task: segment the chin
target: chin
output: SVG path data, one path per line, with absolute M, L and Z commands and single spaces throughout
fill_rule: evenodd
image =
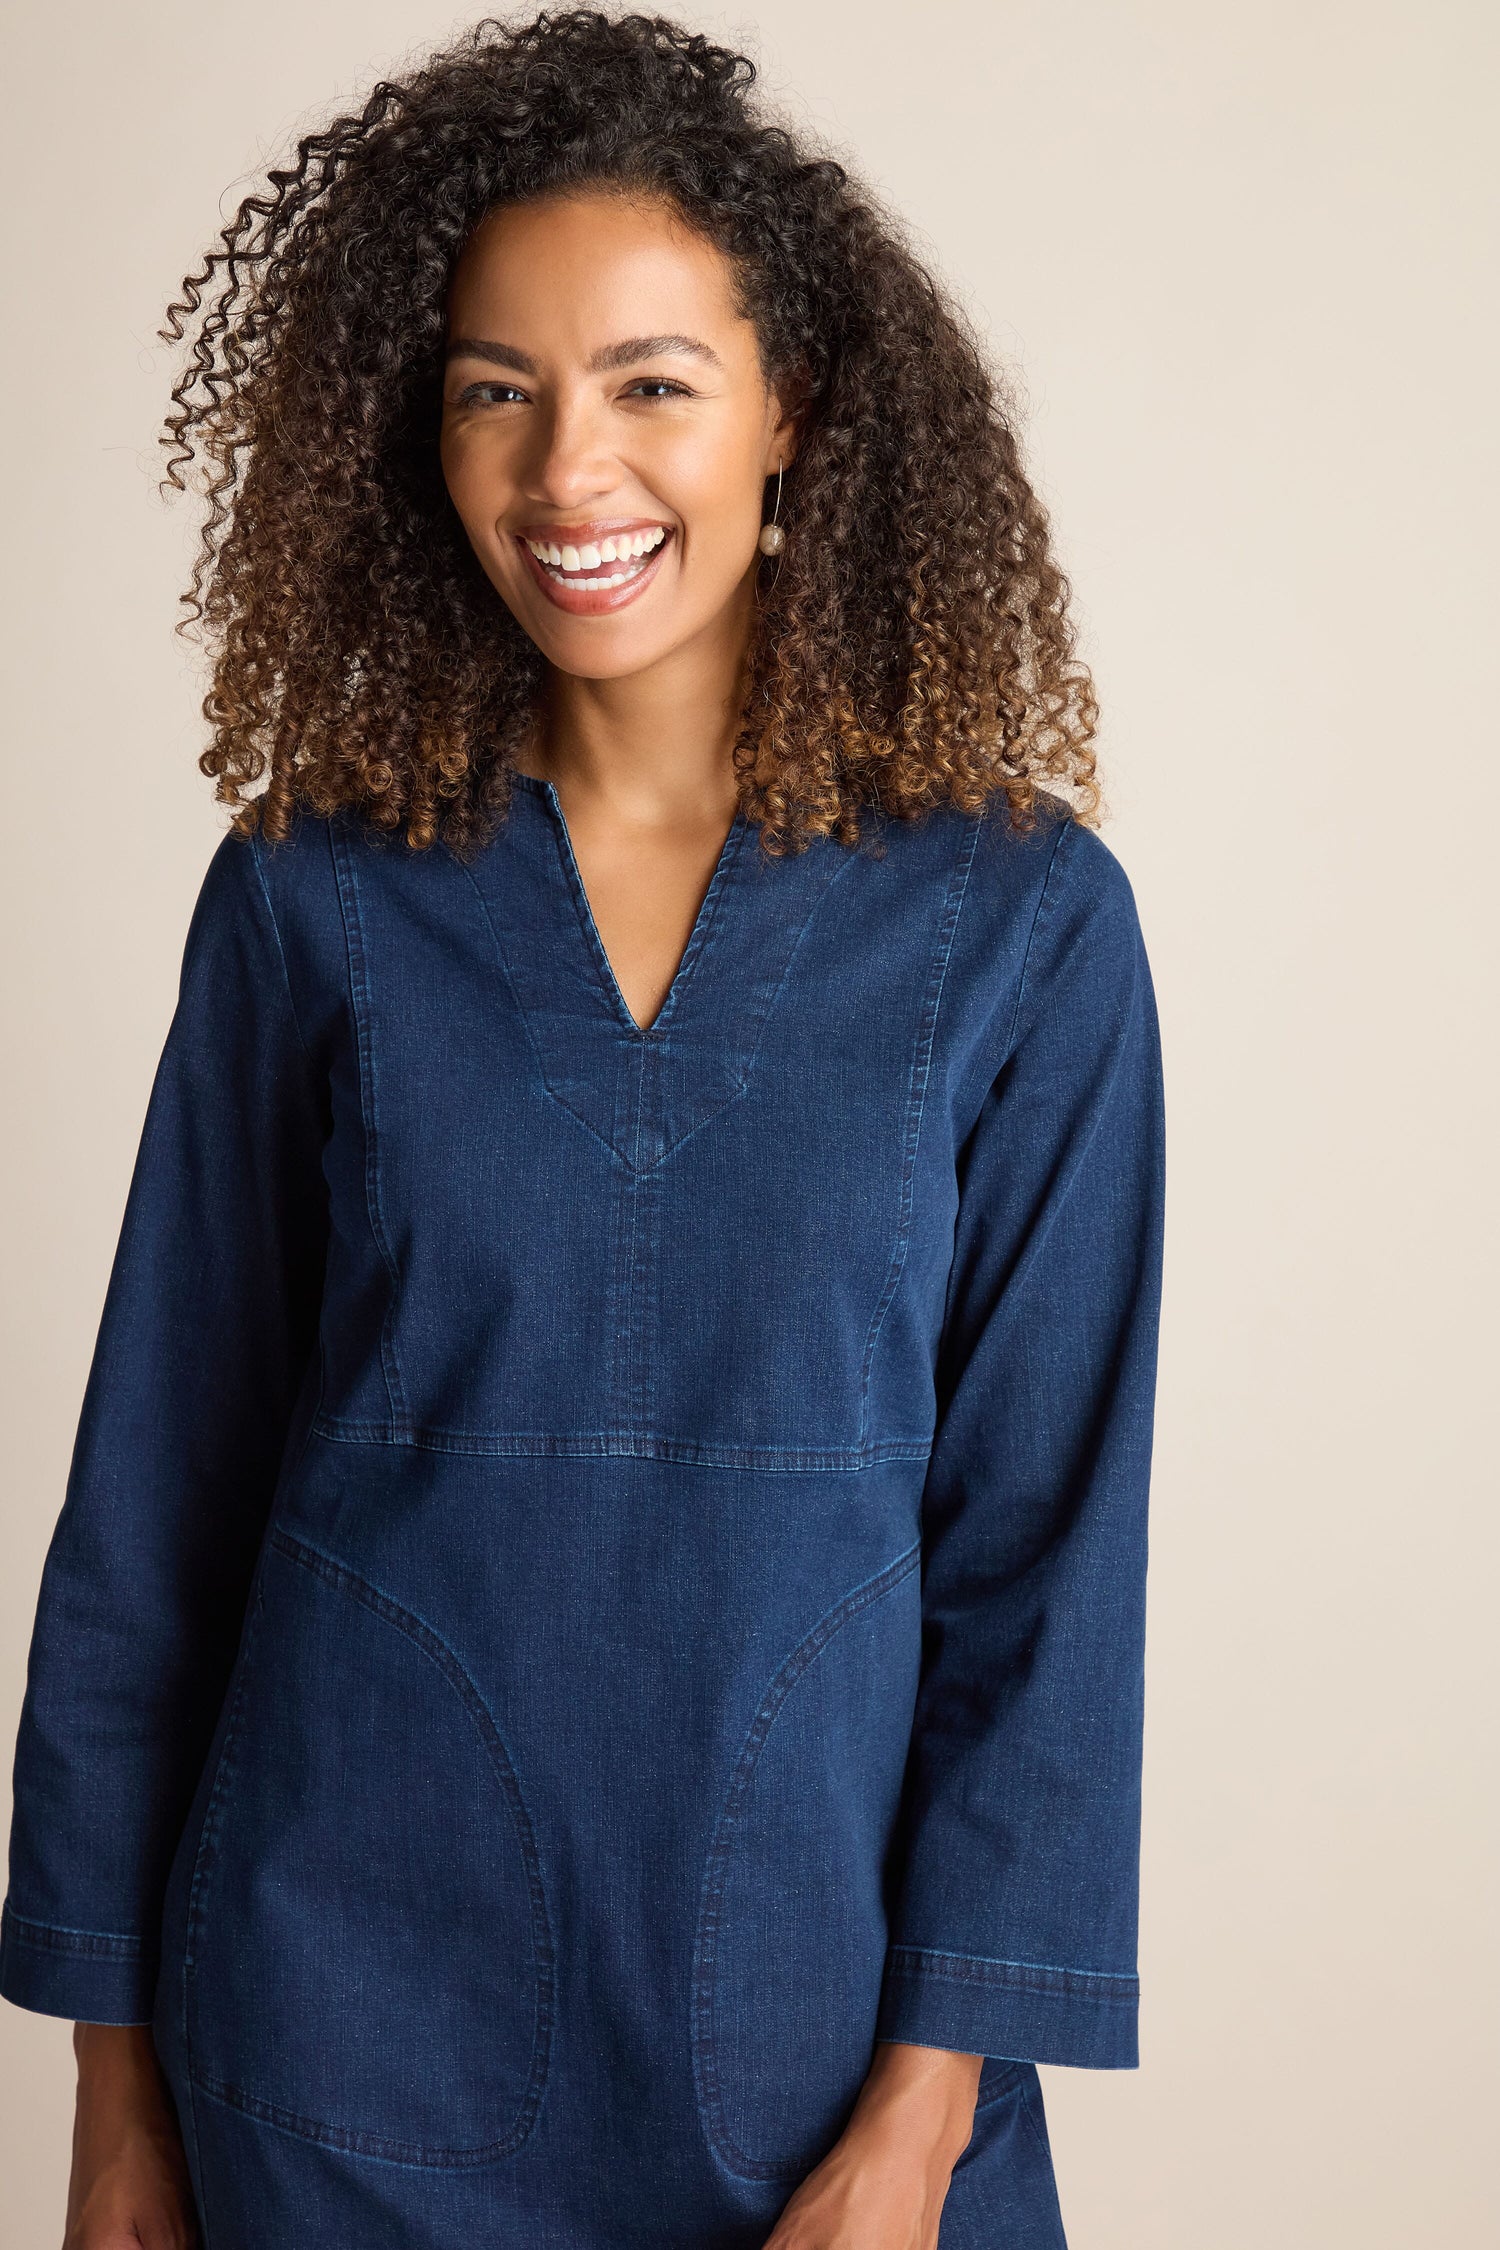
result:
M 537 642 L 544 657 L 557 671 L 579 679 L 604 680 L 629 677 L 649 669 L 670 651 L 670 647 L 625 646 L 607 650 L 581 636 L 566 636 L 556 647 Z
M 659 619 L 651 629 L 643 619 L 639 625 L 626 611 L 613 618 L 569 619 L 551 611 L 538 617 L 536 602 L 506 604 L 542 656 L 558 670 L 578 678 L 599 679 L 626 677 L 646 669 L 666 657 L 690 637 L 690 631 L 663 629 Z

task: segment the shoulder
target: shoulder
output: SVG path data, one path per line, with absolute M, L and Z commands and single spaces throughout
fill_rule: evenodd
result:
M 1133 887 L 1121 859 L 1096 831 L 1080 824 L 1065 799 L 1039 791 L 1031 825 L 1017 827 L 1004 795 L 991 799 L 978 817 L 943 812 L 968 863 L 943 996 L 962 1073 L 986 1085 L 1020 1042 L 1039 1026 L 1067 1037 L 1088 1035 L 1138 1005 L 1145 961 Z
M 335 862 L 334 820 L 304 813 L 298 814 L 285 840 L 268 841 L 258 830 L 245 834 L 229 826 L 219 835 L 203 874 L 186 945 L 189 962 L 201 957 L 210 962 L 226 952 L 241 962 L 241 975 L 288 985 L 298 1017 L 310 1025 L 337 1010 L 348 981 L 344 914 Z
M 334 836 L 337 819 L 298 812 L 285 839 L 269 841 L 258 829 L 245 836 L 231 829 L 222 834 L 209 867 L 208 880 L 245 894 L 266 915 L 283 946 L 315 944 L 320 930 L 331 936 L 341 927 Z
M 1009 955 L 1021 928 L 1029 951 L 1070 926 L 1088 927 L 1101 944 L 1132 945 L 1140 934 L 1134 889 L 1121 859 L 1097 831 L 1081 824 L 1065 800 L 1049 792 L 1038 791 L 1031 826 L 1017 827 L 1003 794 L 991 799 L 977 819 L 953 813 L 944 815 L 968 830 L 969 863 L 962 911 L 981 954 L 998 948 Z
M 1140 922 L 1134 886 L 1120 857 L 1096 830 L 1082 825 L 1063 798 L 1039 791 L 1034 828 L 1017 830 L 1002 799 L 991 804 L 981 818 L 970 884 L 977 906 L 1001 903 L 1032 915 L 1027 948 L 1032 965 L 1071 937 L 1087 937 L 1092 946 L 1131 955 L 1140 944 Z
M 1096 831 L 1082 825 L 1068 812 L 1057 824 L 1045 880 L 1039 894 L 1017 994 L 1010 1043 L 1011 1052 L 1026 1042 L 1044 1041 L 1048 1054 L 1113 1055 L 1133 1028 L 1154 1017 L 1154 989 L 1133 884 L 1120 858 Z

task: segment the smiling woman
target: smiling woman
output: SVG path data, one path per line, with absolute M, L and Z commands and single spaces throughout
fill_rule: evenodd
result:
M 173 308 L 203 314 L 168 425 L 173 477 L 203 449 L 210 506 L 190 604 L 219 640 L 205 766 L 235 816 L 204 877 L 144 1130 L 38 1612 L 21 1727 L 0 1991 L 80 2025 L 70 2250 L 201 2240 L 217 2249 L 1056 2250 L 1064 2242 L 1037 2065 L 1133 2066 L 1145 1535 L 1164 1184 L 1162 1082 L 1153 989 L 1127 876 L 1093 828 L 1092 690 L 1071 652 L 1065 593 L 996 385 L 956 314 L 846 170 L 756 114 L 746 61 L 663 19 L 580 12 L 475 32 L 299 146 Z
M 464 245 L 450 292 L 440 452 L 448 489 L 478 560 L 513 614 L 555 669 L 602 678 L 640 670 L 705 631 L 749 645 L 763 484 L 795 457 L 792 405 L 768 386 L 755 329 L 736 302 L 733 268 L 665 199 L 608 189 L 551 196 L 490 212 Z M 610 619 L 610 631 L 567 631 L 564 618 Z M 645 336 L 629 332 L 644 310 L 660 314 L 662 328 Z
M 563 611 L 518 556 L 502 564 L 489 483 L 507 476 L 527 495 L 507 529 L 640 516 L 677 534 L 627 635 L 657 631 L 679 597 L 694 608 L 735 564 L 737 621 L 754 616 L 730 756 L 746 809 L 772 853 L 828 833 L 852 844 L 870 804 L 902 816 L 944 801 L 972 813 L 999 790 L 1024 826 L 1039 787 L 1065 790 L 1082 820 L 1095 810 L 1093 684 L 1074 654 L 1067 590 L 995 376 L 963 317 L 904 242 L 902 225 L 844 165 L 754 110 L 750 62 L 666 23 L 578 12 L 508 27 L 486 22 L 403 81 L 382 80 L 359 111 L 308 134 L 265 194 L 249 195 L 171 312 L 165 334 L 197 328 L 169 422 L 171 483 L 200 461 L 210 508 L 183 629 L 205 628 L 218 646 L 203 769 L 269 840 L 284 837 L 295 808 L 356 808 L 372 825 L 463 850 L 494 835 L 546 681 Z M 622 446 L 622 491 L 598 504 L 599 461 L 571 464 L 564 487 L 531 471 L 541 429 L 557 445 Z M 753 479 L 705 515 L 693 490 L 727 444 Z M 766 566 L 754 535 L 780 460 L 785 551 Z M 685 480 L 678 498 L 641 489 L 658 454 Z M 623 616 L 588 661 L 627 644 Z M 603 228 L 629 273 L 590 247 Z M 494 248 L 516 249 L 502 297 Z

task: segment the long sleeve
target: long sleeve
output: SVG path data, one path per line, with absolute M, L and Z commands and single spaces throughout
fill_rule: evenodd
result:
M 44 1562 L 15 1754 L 8 1893 L 0 1926 L 0 1993 L 22 2007 L 93 2022 L 149 2021 L 158 1964 L 159 1920 L 167 1872 L 232 1669 L 252 1571 L 298 1397 L 313 1368 L 327 1224 L 322 1164 L 326 1097 L 299 1033 L 261 843 L 227 833 L 211 856 L 188 927 L 176 1004 L 150 1093 L 77 1428 L 63 1503 Z
M 1093 833 L 1064 822 L 1036 912 L 1005 1054 L 959 1156 L 959 1208 L 938 1368 L 938 1419 L 923 1497 L 923 1662 L 909 1763 L 879 2037 L 1033 2062 L 1099 2067 L 1137 2066 L 1137 1944 L 1147 1529 L 1163 1237 L 1164 1105 L 1157 1012 L 1132 891 L 1121 864 Z

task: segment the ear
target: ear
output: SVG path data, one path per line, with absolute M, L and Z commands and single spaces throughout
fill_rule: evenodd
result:
M 807 411 L 808 386 L 805 371 L 799 370 L 772 389 L 768 404 L 768 431 L 765 475 L 774 475 L 779 461 L 783 469 L 789 468 L 795 459 L 802 440 Z

